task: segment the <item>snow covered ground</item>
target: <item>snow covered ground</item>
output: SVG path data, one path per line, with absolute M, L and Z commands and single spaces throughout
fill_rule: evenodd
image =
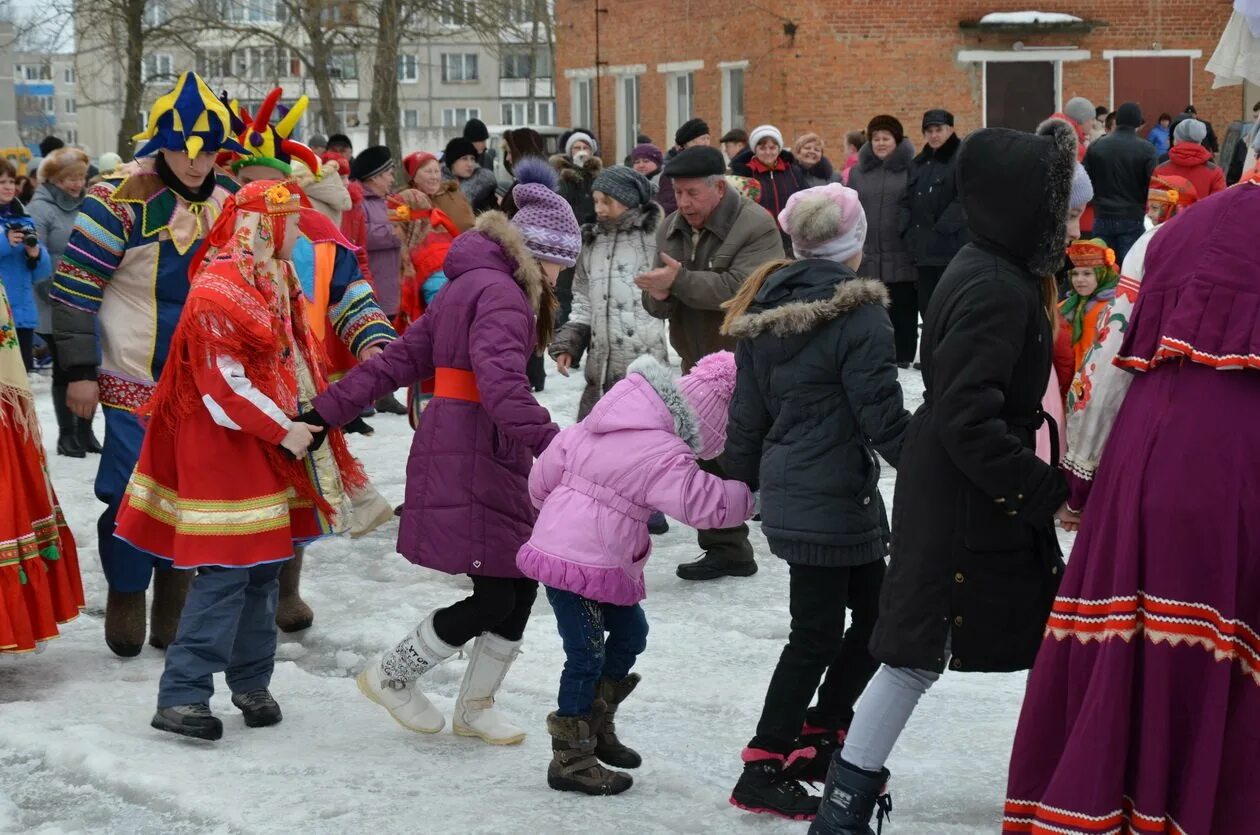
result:
M 692 585 L 676 578 L 675 566 L 698 555 L 693 532 L 674 523 L 648 564 L 650 643 L 637 668 L 645 680 L 617 718 L 622 737 L 645 757 L 630 792 L 611 799 L 555 793 L 544 783 L 550 748 L 543 721 L 553 704 L 563 657 L 550 608 L 541 596 L 527 632 L 525 651 L 505 682 L 499 704 L 532 731 L 520 747 L 492 748 L 476 740 L 408 733 L 358 693 L 352 677 L 434 608 L 466 595 L 467 581 L 414 567 L 394 552 L 395 522 L 363 539 L 321 541 L 308 552 L 303 593 L 317 614 L 313 628 L 298 637 L 283 636 L 272 690 L 282 705 L 286 721 L 272 729 L 248 730 L 222 688 L 211 706 L 225 721 L 225 738 L 214 745 L 178 739 L 149 728 L 163 655 L 147 646 L 137 659 L 116 659 L 102 643 L 105 585 L 97 562 L 95 521 L 101 507 L 91 493 L 96 461 L 56 458 L 49 447 L 56 488 L 79 543 L 88 610 L 40 654 L 0 658 L 0 832 L 63 833 L 346 833 L 379 832 L 462 833 L 804 833 L 806 825 L 742 813 L 727 803 L 740 769 L 739 752 L 753 732 L 770 672 L 788 634 L 787 572 L 753 527 L 761 571 L 755 577 Z M 947 835 L 993 832 L 999 829 L 1008 753 L 1026 677 L 1015 675 L 947 675 L 923 703 L 890 761 L 895 812 L 887 832 Z M 403 417 L 372 418 L 377 434 L 350 442 L 387 499 L 400 502 L 410 433 Z M 580 373 L 567 380 L 554 375 L 540 399 L 564 425 L 571 422 L 582 386 Z M 449 716 L 465 663 L 457 658 L 428 675 L 424 689 Z M 36 386 L 46 445 L 55 441 L 46 379 Z M 909 409 L 923 398 L 919 372 L 905 371 L 901 376 Z M 888 469 L 880 486 L 891 504 L 894 473 Z

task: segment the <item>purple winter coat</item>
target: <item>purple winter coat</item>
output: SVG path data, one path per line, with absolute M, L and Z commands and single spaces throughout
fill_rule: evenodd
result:
M 365 244 L 375 292 L 379 306 L 386 315 L 392 318 L 398 311 L 400 303 L 401 240 L 394 232 L 395 225 L 389 218 L 389 209 L 386 199 L 365 188 L 362 206 L 366 224 Z
M 529 536 L 537 515 L 527 490 L 533 461 L 548 445 L 559 430 L 533 396 L 524 370 L 536 343 L 535 320 L 545 279 L 518 231 L 498 211 L 480 215 L 475 229 L 457 237 L 448 254 L 444 269 L 449 280 L 422 317 L 380 355 L 354 369 L 314 401 L 315 410 L 331 425 L 344 425 L 364 407 L 386 393 L 433 376 L 438 367 L 473 371 L 481 403 L 436 396 L 424 414 L 410 451 L 398 549 L 411 562 L 448 573 L 520 578 L 515 555 Z

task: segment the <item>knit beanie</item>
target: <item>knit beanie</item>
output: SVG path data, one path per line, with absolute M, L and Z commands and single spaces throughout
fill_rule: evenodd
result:
M 1063 108 L 1063 114 L 1070 118 L 1080 126 L 1087 126 L 1095 119 L 1095 105 L 1086 98 L 1078 96 L 1069 100 Z
M 696 417 L 700 432 L 700 449 L 697 454 L 701 460 L 714 459 L 723 452 L 726 443 L 729 408 L 734 393 L 736 381 L 736 367 L 734 355 L 727 350 L 703 356 L 687 374 L 678 380 L 677 387 Z
M 116 152 L 106 152 L 101 154 L 97 162 L 97 167 L 102 175 L 113 174 L 122 164 L 122 159 Z
M 652 186 L 645 176 L 629 167 L 618 165 L 603 169 L 592 183 L 592 190 L 602 192 L 630 209 L 636 208 L 650 201 L 652 196 Z
M 1192 118 L 1180 122 L 1174 131 L 1174 143 L 1187 142 L 1201 144 L 1207 136 L 1207 128 L 1204 122 Z
M 882 130 L 892 133 L 896 146 L 900 145 L 905 136 L 903 124 L 895 117 L 887 114 L 875 116 L 868 124 L 866 132 L 867 139 L 869 142 L 875 131 Z
M 700 137 L 710 133 L 710 129 L 708 125 L 704 120 L 697 118 L 692 118 L 682 124 L 677 130 L 675 136 L 675 144 L 679 147 L 684 147 L 690 142 Z
M 362 182 L 383 172 L 392 165 L 390 150 L 385 146 L 371 146 L 355 156 L 350 165 L 350 175 L 351 179 Z
M 443 153 L 443 162 L 448 168 L 457 160 L 468 156 L 477 157 L 477 150 L 471 141 L 461 136 L 451 139 L 446 146 Z
M 749 147 L 755 150 L 760 142 L 764 139 L 769 138 L 774 139 L 781 149 L 783 146 L 783 138 L 781 133 L 778 128 L 772 125 L 762 125 L 754 128 L 749 137 Z
M 654 145 L 649 143 L 643 143 L 635 146 L 630 155 L 631 163 L 643 159 L 650 160 L 660 167 L 663 163 L 663 155 L 661 150 Z
M 798 258 L 818 258 L 843 263 L 863 250 L 867 227 L 865 214 L 856 191 L 837 182 L 800 191 L 789 197 L 785 207 L 778 216 L 780 226 L 791 236 L 794 252 Z
M 568 202 L 554 191 L 556 174 L 544 160 L 528 158 L 515 167 L 519 182 L 513 188 L 511 194 L 517 209 L 510 222 L 522 233 L 528 250 L 538 260 L 561 264 L 566 268 L 574 266 L 581 249 L 581 231 L 573 211 Z
M 1083 165 L 1077 161 L 1074 171 L 1069 201 L 1069 210 L 1082 210 L 1092 201 L 1094 194 L 1092 183 Z
M 484 122 L 477 118 L 472 118 L 467 121 L 463 130 L 463 138 L 473 142 L 484 142 L 489 140 L 489 133 L 487 127 Z
M 592 136 L 582 131 L 575 131 L 565 140 L 564 149 L 565 155 L 572 156 L 572 146 L 577 142 L 581 141 L 585 142 L 590 146 L 592 155 L 597 155 L 599 150 L 598 145 Z
M 51 135 L 44 137 L 38 145 L 42 157 L 47 158 L 52 152 L 65 146 L 65 142 L 58 137 Z
M 1116 124 L 1121 127 L 1137 128 L 1141 126 L 1143 122 L 1143 117 L 1141 109 L 1138 104 L 1131 102 L 1127 102 L 1122 104 L 1116 112 Z
M 430 162 L 438 159 L 432 154 L 421 151 L 416 151 L 406 156 L 403 161 L 403 165 L 409 182 L 413 181 L 418 170 Z

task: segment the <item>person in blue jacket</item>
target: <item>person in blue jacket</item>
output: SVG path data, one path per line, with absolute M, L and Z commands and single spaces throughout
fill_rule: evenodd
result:
M 0 239 L 0 280 L 10 301 L 16 333 L 23 362 L 28 373 L 33 369 L 33 336 L 38 323 L 34 286 L 36 282 L 49 278 L 52 273 L 51 259 L 46 249 L 37 239 L 34 222 L 17 196 L 17 174 L 10 162 L 0 158 L 0 222 L 3 226 L 3 235 Z
M 1168 113 L 1162 113 L 1159 117 L 1157 124 L 1151 128 L 1147 135 L 1147 139 L 1156 149 L 1158 154 L 1162 156 L 1169 152 L 1171 145 L 1172 118 Z

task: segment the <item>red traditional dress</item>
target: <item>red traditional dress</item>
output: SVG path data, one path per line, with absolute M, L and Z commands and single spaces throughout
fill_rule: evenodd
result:
M 39 428 L 7 296 L 0 286 L 0 653 L 33 651 L 40 642 L 58 637 L 58 625 L 76 618 L 84 604 L 75 541 L 64 520 L 48 475 Z
M 350 520 L 345 490 L 364 484 L 363 472 L 351 458 L 339 431 L 299 461 L 281 447 L 292 420 L 325 386 L 322 354 L 306 323 L 302 290 L 290 262 L 273 254 L 283 250 L 287 216 L 300 213 L 299 196 L 290 184 L 258 182 L 244 187 L 233 199 L 206 241 L 218 253 L 196 272 L 165 370 L 147 409 L 151 421 L 118 517 L 117 535 L 141 549 L 172 559 L 178 569 L 203 566 L 248 567 L 291 558 L 294 545 L 344 530 Z

